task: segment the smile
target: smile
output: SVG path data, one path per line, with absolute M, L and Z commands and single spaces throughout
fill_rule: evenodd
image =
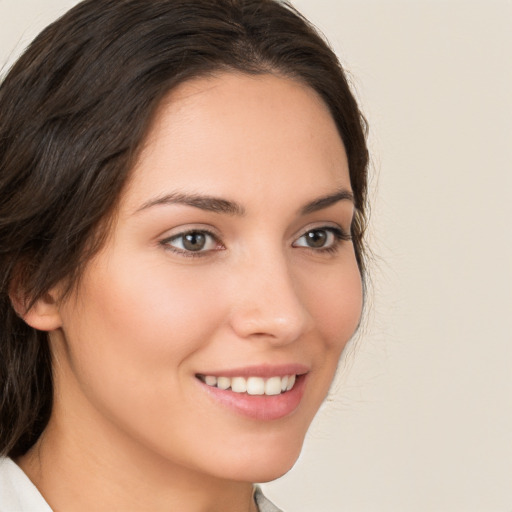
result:
M 271 421 L 286 417 L 293 413 L 299 406 L 305 391 L 310 369 L 302 364 L 288 364 L 280 366 L 273 366 L 265 365 L 226 370 L 213 373 L 197 373 L 195 377 L 209 398 L 234 412 L 258 421 Z
M 273 376 L 268 378 L 264 378 L 255 376 L 250 376 L 246 378 L 241 376 L 233 377 L 202 375 L 198 375 L 199 379 L 210 387 L 217 388 L 223 390 L 230 390 L 235 393 L 245 393 L 249 395 L 262 395 L 273 396 L 282 394 L 293 389 L 296 381 L 296 374 L 281 376 Z

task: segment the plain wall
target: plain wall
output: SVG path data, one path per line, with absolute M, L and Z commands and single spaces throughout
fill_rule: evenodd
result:
M 294 3 L 326 34 L 350 73 L 369 123 L 373 163 L 371 244 L 376 255 L 372 266 L 373 282 L 367 321 L 355 348 L 341 365 L 338 383 L 314 424 L 295 469 L 278 481 L 264 486 L 266 493 L 287 512 L 473 512 L 512 511 L 512 67 L 512 2 L 505 0 L 349 0 L 298 0 Z M 69 0 L 0 0 L 0 63 L 11 62 L 13 57 L 42 27 L 76 2 Z

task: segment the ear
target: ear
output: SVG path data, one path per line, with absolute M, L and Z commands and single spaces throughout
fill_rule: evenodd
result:
M 42 297 L 37 300 L 28 308 L 30 301 L 18 290 L 9 294 L 12 304 L 17 314 L 30 326 L 38 330 L 45 331 L 52 331 L 57 329 L 62 326 L 62 322 L 58 305 L 56 290 L 51 290 L 45 293 Z

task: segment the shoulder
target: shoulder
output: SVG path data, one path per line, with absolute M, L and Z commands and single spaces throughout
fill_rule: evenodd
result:
M 258 507 L 259 512 L 284 512 L 278 508 L 269 500 L 264 496 L 259 486 L 255 486 L 254 499 Z
M 14 463 L 10 458 L 0 457 L 0 512 L 52 512 L 49 506 L 37 489 L 17 464 Z

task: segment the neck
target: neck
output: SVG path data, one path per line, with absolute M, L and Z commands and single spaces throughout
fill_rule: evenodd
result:
M 173 510 L 185 512 L 256 512 L 252 484 L 216 478 L 173 463 L 152 451 L 150 447 L 136 446 L 128 436 L 123 436 L 113 427 L 102 430 L 100 435 L 95 431 L 78 424 L 73 429 L 69 428 L 70 417 L 66 422 L 59 421 L 58 404 L 55 404 L 52 418 L 40 439 L 30 451 L 16 461 L 36 486 L 54 512 L 77 512 L 94 510 L 98 512 L 117 510 L 144 511 L 150 510 L 155 512 Z

